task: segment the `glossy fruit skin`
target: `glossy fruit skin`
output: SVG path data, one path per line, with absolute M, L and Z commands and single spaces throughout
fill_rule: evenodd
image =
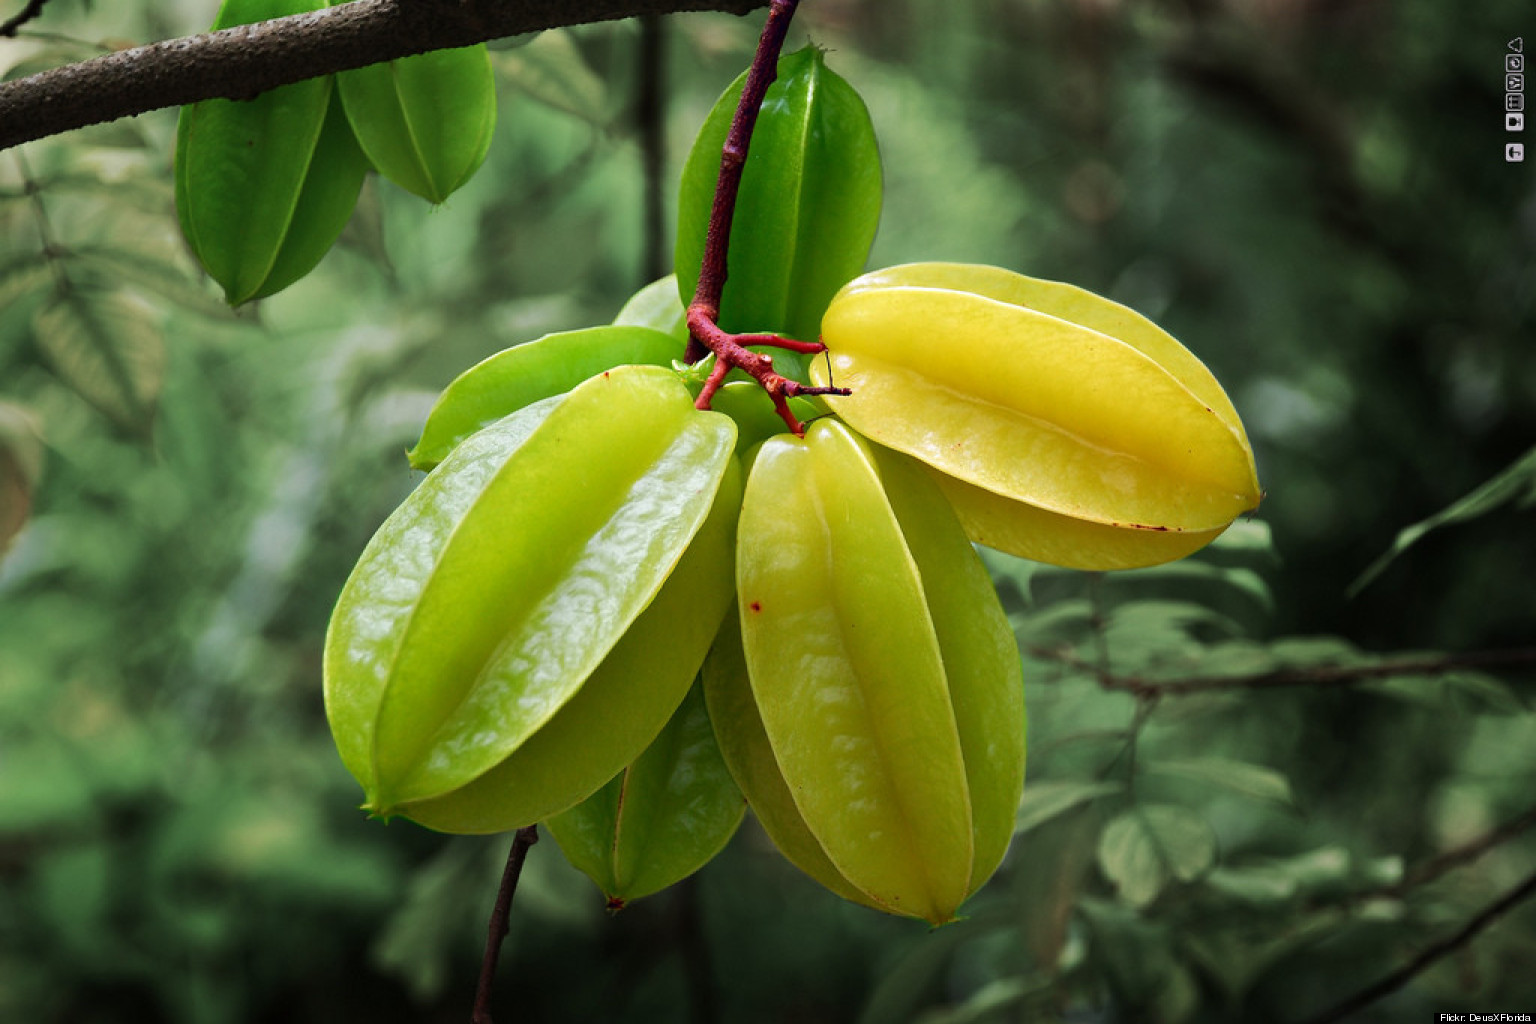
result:
M 1173 560 L 1211 541 L 1237 516 L 1257 506 L 1259 493 L 1251 447 L 1231 403 L 1205 367 L 1184 347 L 1133 311 L 1073 286 L 1030 279 L 998 268 L 956 264 L 912 264 L 867 274 L 849 283 L 832 302 L 822 325 L 831 368 L 818 359 L 810 370 L 816 384 L 832 378 L 854 395 L 827 399 L 831 408 L 872 441 L 912 454 L 932 468 L 974 540 L 1023 556 L 1086 569 L 1121 568 Z
M 814 342 L 824 309 L 835 291 L 863 268 L 878 225 L 881 201 L 881 173 L 878 149 L 866 107 L 852 87 L 825 66 L 822 54 L 811 46 L 780 59 L 777 79 L 768 91 L 754 130 L 733 217 L 728 276 L 721 301 L 718 325 L 731 332 L 774 332 Z M 697 137 L 682 176 L 675 267 L 681 300 L 686 306 L 696 290 L 724 142 L 746 78 L 744 74 L 720 97 Z
M 515 754 L 569 706 L 661 592 L 717 506 L 716 493 L 730 484 L 736 431 L 728 417 L 698 411 L 675 372 L 632 365 L 598 375 L 564 396 L 537 402 L 465 440 L 389 518 L 368 545 L 341 594 L 327 636 L 324 664 L 327 714 L 343 761 L 363 786 L 370 811 L 387 817 L 463 789 Z M 641 752 L 682 697 L 695 664 L 650 728 L 625 733 L 632 748 L 614 751 L 618 762 L 570 799 L 580 800 Z M 704 615 L 699 660 L 716 625 Z M 486 822 L 456 821 L 454 830 L 485 831 Z M 728 549 L 728 531 L 710 530 L 717 550 Z M 731 502 L 714 519 L 730 524 Z
M 732 560 L 742 485 L 739 463 L 729 460 L 711 511 L 659 592 L 575 694 L 553 717 L 501 763 L 462 787 L 440 797 L 402 805 L 400 813 L 429 828 L 457 834 L 483 834 L 506 831 L 548 819 L 584 799 L 635 759 L 674 713 L 696 675 L 733 597 Z
M 465 371 L 448 385 L 429 413 L 420 441 L 407 455 L 413 469 L 432 470 L 466 437 L 538 400 L 567 392 L 596 374 L 626 364 L 667 366 L 683 352 L 681 344 L 667 335 L 645 327 L 612 325 L 551 334 L 498 352 Z
M 898 458 L 878 456 L 836 419 L 813 422 L 803 440 L 784 434 L 764 442 L 753 461 L 743 502 L 737 551 L 737 593 L 744 664 L 752 698 L 744 698 L 728 637 L 706 665 L 706 691 L 727 763 L 767 829 L 789 858 L 839 893 L 886 910 L 943 924 L 995 868 L 1007 845 L 1023 776 L 1022 686 L 1014 641 L 989 580 L 940 494 L 921 471 Z
M 273 294 L 307 274 L 329 250 L 350 217 L 369 165 L 333 96 L 333 79 L 328 76 L 280 87 L 247 101 L 209 100 L 183 107 L 178 122 L 175 167 L 175 193 L 180 227 L 201 264 L 224 289 L 231 306 Z M 324 0 L 226 0 L 213 26 L 213 30 L 324 8 Z
M 338 94 L 361 147 L 380 174 L 433 204 L 441 203 L 471 178 L 487 156 L 496 123 L 497 107 L 495 83 L 487 49 L 483 44 L 462 48 L 433 51 L 337 74 Z
M 696 684 L 652 744 L 629 766 L 593 796 L 544 822 L 570 862 L 593 880 L 606 896 L 611 910 L 685 879 L 714 857 L 736 831 L 747 807 L 722 759 L 700 687 Z

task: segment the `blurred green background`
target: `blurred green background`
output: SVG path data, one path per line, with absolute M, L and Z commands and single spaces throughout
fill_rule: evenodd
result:
M 718 1022 L 1311 1021 L 1450 936 L 1536 871 L 1536 744 L 1531 647 L 1536 641 L 1536 173 L 1504 158 L 1504 57 L 1511 36 L 1536 43 L 1536 18 L 1526 0 L 1184 0 L 804 0 L 789 46 L 815 43 L 866 98 L 880 136 L 889 191 L 872 266 L 929 258 L 992 263 L 1093 288 L 1154 317 L 1207 362 L 1232 395 L 1252 435 L 1267 496 L 1259 512 L 1198 558 L 1167 568 L 1099 577 L 990 558 L 1024 652 L 1030 714 L 1030 782 L 1010 860 L 958 923 L 935 932 L 840 902 L 784 864 L 751 821 L 696 879 L 612 916 L 548 840 L 531 851 L 498 984 L 502 1020 Z M 543 333 L 606 322 L 653 271 L 635 97 L 643 68 L 636 24 L 614 22 L 496 44 L 502 115 L 487 165 L 440 209 L 373 179 L 341 244 L 307 280 L 251 309 L 228 312 L 181 246 L 171 199 L 172 110 L 0 153 L 0 524 L 29 504 L 31 517 L 0 563 L 0 1020 L 37 1022 L 464 1021 L 506 839 L 458 839 L 367 821 L 327 734 L 318 688 L 323 627 L 342 581 L 369 535 L 418 479 L 402 458 L 438 389 L 482 356 Z M 1429 1020 L 1435 1012 L 1536 1012 L 1536 906 L 1525 902 L 1352 1020 Z M 665 18 L 665 256 L 676 177 L 704 112 L 748 61 L 762 14 Z M 196 32 L 213 19 L 212 2 L 53 2 L 19 40 L 0 42 L 7 79 L 123 45 Z M 1114 683 L 1277 673 L 1281 682 L 1408 657 L 1419 666 L 1330 684 L 1251 686 L 1141 700 Z M 1428 534 L 1351 598 L 1348 588 L 1397 536 L 1513 466 L 1476 513 Z M 1511 651 L 1510 662 L 1478 668 L 1436 661 L 1439 652 Z

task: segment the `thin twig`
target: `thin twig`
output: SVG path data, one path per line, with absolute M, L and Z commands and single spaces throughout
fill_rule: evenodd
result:
M 0 85 L 0 149 L 94 124 L 212 98 L 247 99 L 278 86 L 433 50 L 465 46 L 531 31 L 645 15 L 706 10 L 745 14 L 764 5 L 764 0 L 468 0 L 355 0 L 320 10 L 119 51 Z
M 1517 837 L 1536 824 L 1536 807 L 1532 807 L 1521 815 L 1476 838 L 1423 862 L 1407 872 L 1401 881 L 1367 894 L 1376 897 L 1401 899 L 1414 889 L 1431 883 L 1450 871 L 1476 860 L 1485 853 Z
M 16 37 L 19 28 L 40 15 L 47 0 L 30 0 L 23 10 L 0 25 L 0 37 Z
M 1479 912 L 1456 933 L 1428 947 L 1406 964 L 1320 1015 L 1309 1020 L 1308 1024 L 1331 1024 L 1343 1020 L 1402 987 L 1438 961 L 1467 945 L 1482 931 L 1518 904 L 1536 894 L 1536 873 L 1533 873 L 1517 886 Z
M 1536 665 L 1536 647 L 1469 652 L 1428 657 L 1400 658 L 1359 665 L 1326 665 L 1274 670 L 1256 673 L 1161 681 L 1138 675 L 1103 674 L 1069 651 L 1031 648 L 1030 655 L 1094 672 L 1104 689 L 1126 692 L 1142 698 L 1186 695 L 1227 690 L 1344 685 L 1395 676 L 1436 676 L 1463 669 L 1519 668 Z
M 509 916 L 511 904 L 521 873 L 528 849 L 538 841 L 537 825 L 531 825 L 517 830 L 510 848 L 498 895 L 489 924 L 488 934 L 472 1017 L 471 1024 L 493 1024 L 490 1008 L 495 972 L 502 944 L 509 930 Z

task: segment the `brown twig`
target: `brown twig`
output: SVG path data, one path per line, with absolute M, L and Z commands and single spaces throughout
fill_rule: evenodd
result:
M 1427 860 L 1407 872 L 1402 880 L 1394 885 L 1383 888 L 1372 895 L 1389 898 L 1401 898 L 1413 889 L 1431 883 L 1450 871 L 1476 860 L 1490 850 L 1517 837 L 1536 824 L 1536 806 L 1521 815 L 1472 840 Z
M 1517 886 L 1483 909 L 1454 934 L 1428 947 L 1406 964 L 1327 1011 L 1309 1020 L 1307 1024 L 1331 1024 L 1345 1019 L 1400 988 L 1438 961 L 1467 945 L 1482 931 L 1518 904 L 1536 894 L 1536 873 L 1533 873 Z
M 765 0 L 455 0 L 356 0 L 317 11 L 128 49 L 0 85 L 0 149 L 93 124 L 211 98 L 247 99 L 277 86 L 428 51 L 468 45 L 538 30 L 645 15 L 706 10 L 745 14 L 764 5 Z
M 1345 685 L 1394 676 L 1441 675 L 1461 669 L 1517 668 L 1536 665 L 1536 647 L 1470 652 L 1429 657 L 1391 659 L 1363 665 L 1329 665 L 1273 670 L 1265 672 L 1162 681 L 1135 675 L 1119 675 L 1101 672 L 1069 652 L 1036 648 L 1029 651 L 1030 655 L 1093 671 L 1104 689 L 1131 693 L 1140 698 L 1179 696 L 1226 690 Z
M 537 826 L 532 825 L 517 830 L 510 849 L 497 898 L 490 921 L 471 1024 L 493 1024 L 490 1008 L 495 972 L 502 944 L 509 930 L 508 922 L 511 904 L 527 853 L 528 849 L 538 841 Z
M 792 432 L 803 436 L 804 428 L 788 407 L 787 399 L 796 395 L 849 394 L 849 389 L 809 387 L 775 373 L 771 357 L 749 351 L 748 345 L 770 346 L 807 354 L 818 354 L 826 349 L 820 342 L 802 342 L 771 334 L 737 335 L 718 327 L 721 297 L 728 276 L 727 255 L 736 201 L 752 135 L 765 94 L 777 75 L 778 58 L 799 0 L 772 0 L 767 19 L 724 146 L 695 295 L 686 312 L 690 336 L 684 359 L 691 365 L 713 352 L 717 360 L 696 402 L 698 408 L 708 410 L 713 396 L 732 369 L 740 369 L 752 376 L 767 391 L 778 413 Z
M 0 25 L 0 37 L 15 37 L 19 29 L 28 22 L 40 16 L 47 0 L 30 0 L 23 10 Z

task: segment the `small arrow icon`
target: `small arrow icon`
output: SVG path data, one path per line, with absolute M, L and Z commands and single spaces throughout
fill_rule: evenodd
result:
M 1509 41 L 1508 46 L 1509 50 L 1518 53 L 1523 52 L 1523 37 L 1515 37 Z

